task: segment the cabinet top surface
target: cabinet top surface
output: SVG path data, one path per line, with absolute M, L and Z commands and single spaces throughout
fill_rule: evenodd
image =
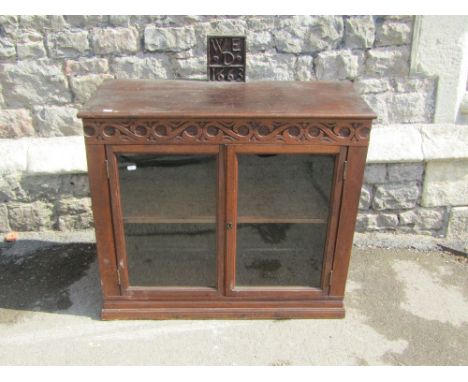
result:
M 78 114 L 79 118 L 115 118 L 130 117 L 153 118 L 176 118 L 180 117 L 205 118 L 233 118 L 248 117 L 281 118 L 295 117 L 306 118 L 345 118 L 372 119 L 377 116 L 357 93 L 350 82 L 311 82 L 267 81 L 244 83 L 235 83 L 175 80 L 156 81 L 144 80 L 111 80 L 102 84 Z

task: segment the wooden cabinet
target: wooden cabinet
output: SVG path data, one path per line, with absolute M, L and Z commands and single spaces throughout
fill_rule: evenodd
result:
M 106 82 L 78 114 L 83 120 L 104 305 L 102 311 L 102 319 L 129 318 L 151 319 L 180 318 L 335 318 L 344 316 L 343 300 L 359 198 L 373 113 L 348 83 L 304 82 L 213 83 L 198 81 L 119 81 Z

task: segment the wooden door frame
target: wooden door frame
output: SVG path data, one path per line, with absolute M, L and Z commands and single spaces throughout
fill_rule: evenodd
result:
M 337 231 L 335 253 L 333 261 L 333 281 L 330 286 L 329 294 L 331 299 L 342 300 L 344 296 L 353 242 L 355 226 L 358 212 L 360 195 L 363 182 L 368 147 L 349 147 L 347 151 L 347 175 L 343 187 L 342 202 L 343 208 L 340 209 L 339 223 Z
M 137 145 L 106 145 L 106 157 L 108 165 L 108 171 L 110 191 L 110 203 L 112 214 L 112 224 L 114 232 L 115 249 L 117 264 L 116 274 L 119 273 L 121 296 L 140 299 L 175 300 L 200 299 L 206 300 L 218 298 L 224 294 L 224 212 L 225 198 L 223 185 L 225 181 L 224 162 L 224 152 L 219 145 L 205 145 L 201 146 L 187 145 L 153 145 L 149 146 Z M 128 269 L 120 192 L 120 187 L 116 154 L 120 153 L 172 154 L 212 154 L 217 156 L 217 176 L 216 183 L 217 187 L 216 226 L 216 272 L 217 288 L 205 287 L 167 287 L 133 286 L 129 285 Z
M 226 229 L 225 288 L 226 296 L 241 299 L 308 299 L 327 298 L 330 290 L 331 277 L 339 213 L 341 205 L 341 197 L 343 189 L 343 181 L 347 148 L 346 146 L 331 145 L 327 146 L 321 145 L 302 145 L 298 146 L 278 145 L 262 145 L 232 144 L 226 146 L 226 226 L 231 225 L 233 229 Z M 329 215 L 320 288 L 306 287 L 239 287 L 235 285 L 236 260 L 237 207 L 238 193 L 238 154 L 331 154 L 335 156 L 335 161 L 329 209 Z
M 95 230 L 97 254 L 102 287 L 101 289 L 104 300 L 120 296 L 121 292 L 118 277 L 114 235 L 112 220 L 111 202 L 110 189 L 108 181 L 106 165 L 106 154 L 105 145 L 96 145 L 86 144 L 86 151 L 89 185 L 90 189 Z

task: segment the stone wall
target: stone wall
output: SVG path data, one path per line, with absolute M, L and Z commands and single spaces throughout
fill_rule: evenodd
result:
M 234 17 L 228 18 L 184 16 L 135 17 L 131 16 L 0 16 L 0 80 L 2 91 L 0 102 L 0 138 L 12 138 L 26 136 L 65 136 L 81 134 L 81 124 L 75 117 L 76 111 L 104 80 L 113 78 L 170 79 L 206 79 L 206 35 L 211 34 L 238 34 L 247 36 L 247 80 L 350 80 L 379 116 L 378 123 L 406 123 L 431 122 L 434 110 L 435 79 L 409 75 L 413 16 L 367 16 L 337 17 L 333 16 L 261 17 Z
M 57 142 L 51 137 L 67 137 L 69 143 L 82 134 L 81 122 L 76 118 L 76 112 L 102 82 L 111 78 L 168 79 L 206 79 L 206 35 L 211 34 L 237 34 L 247 36 L 247 80 L 295 80 L 299 81 L 332 80 L 352 81 L 358 91 L 379 116 L 375 130 L 391 124 L 429 124 L 433 122 L 437 85 L 437 78 L 423 74 L 414 75 L 410 70 L 414 17 L 408 16 L 143 16 L 0 16 L 0 145 L 8 156 L 7 164 L 0 164 L 0 231 L 65 230 L 88 228 L 92 222 L 85 168 L 61 170 L 59 154 L 53 156 L 43 141 Z M 427 169 L 434 174 L 433 163 L 427 164 L 422 157 L 402 159 L 413 163 L 400 164 L 400 157 L 392 163 L 379 157 L 374 161 L 386 163 L 368 165 L 357 230 L 411 232 L 434 235 L 446 235 L 453 206 L 464 206 L 466 202 L 426 203 L 423 191 Z M 69 161 L 74 160 L 61 143 L 50 143 L 50 147 Z M 371 147 L 370 157 L 375 156 L 375 150 Z M 463 211 L 456 210 L 463 220 Z
M 398 164 L 371 164 L 366 166 L 364 185 L 362 189 L 356 231 L 394 231 L 404 233 L 429 234 L 435 236 L 445 236 L 447 223 L 448 206 L 430 208 L 424 207 L 421 200 L 424 169 L 423 163 L 402 163 Z
M 21 231 L 60 230 L 64 231 L 90 228 L 93 223 L 87 174 L 47 175 L 23 175 L 16 173 L 10 173 L 0 178 L 0 232 L 12 230 Z

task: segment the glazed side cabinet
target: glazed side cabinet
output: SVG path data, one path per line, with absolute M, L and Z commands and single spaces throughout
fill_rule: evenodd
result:
M 375 115 L 354 91 L 351 84 L 331 82 L 281 82 L 217 83 L 202 81 L 156 81 L 117 80 L 104 83 L 78 115 L 83 120 L 103 298 L 102 319 L 237 318 L 338 318 L 344 316 L 343 300 L 371 125 Z

